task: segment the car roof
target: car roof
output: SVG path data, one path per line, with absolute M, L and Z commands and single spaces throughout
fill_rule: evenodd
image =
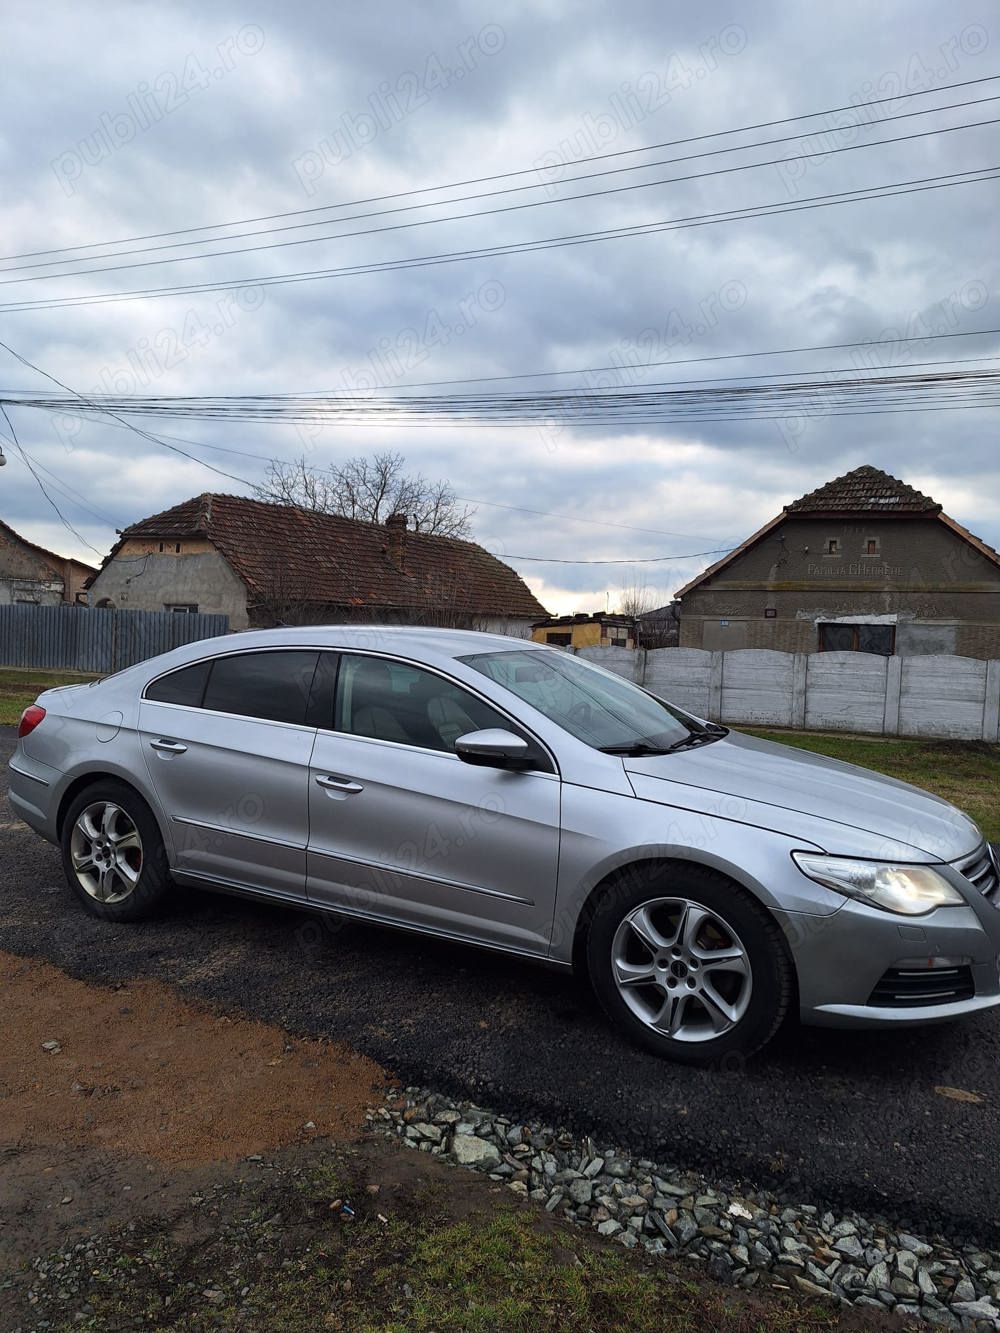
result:
M 430 660 L 454 659 L 475 653 L 519 650 L 552 651 L 545 646 L 523 638 L 476 631 L 415 626 L 371 625 L 314 625 L 263 630 L 250 630 L 191 642 L 157 659 L 149 659 L 145 665 L 156 664 L 160 672 L 169 665 L 179 665 L 223 652 L 237 652 L 251 649 L 300 646 L 354 649 L 413 655 Z

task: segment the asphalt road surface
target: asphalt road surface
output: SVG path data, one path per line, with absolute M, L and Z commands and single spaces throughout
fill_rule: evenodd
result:
M 105 984 L 150 976 L 192 995 L 307 1034 L 346 1040 L 406 1082 L 427 1085 L 524 1117 L 537 1117 L 626 1146 L 665 1162 L 702 1169 L 720 1180 L 768 1186 L 802 1202 L 879 1212 L 898 1224 L 996 1245 L 1000 1232 L 1000 1010 L 949 1025 L 891 1033 L 858 1034 L 793 1028 L 744 1069 L 725 1073 L 692 1070 L 663 1062 L 632 1047 L 609 1026 L 583 986 L 570 977 L 514 959 L 373 926 L 329 925 L 321 917 L 210 894 L 181 894 L 168 916 L 137 926 L 115 926 L 92 920 L 76 906 L 64 884 L 57 851 L 16 821 L 4 796 L 13 729 L 1 728 L 0 949 L 53 962 L 73 976 Z M 979 1099 L 959 1100 L 940 1089 L 976 1093 Z

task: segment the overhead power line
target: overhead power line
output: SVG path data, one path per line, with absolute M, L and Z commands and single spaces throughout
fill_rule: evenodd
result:
M 530 556 L 491 552 L 495 557 L 505 560 L 567 565 L 633 565 L 643 563 L 657 563 L 696 559 L 712 555 L 726 555 L 732 548 L 723 548 L 718 550 L 698 552 L 685 555 L 602 559 L 574 559 L 545 556 Z
M 524 168 L 346 201 L 222 222 L 117 238 L 113 240 L 0 256 L 0 262 L 66 253 L 112 245 L 130 244 L 137 241 L 156 240 L 204 231 L 244 226 L 371 204 L 412 197 L 417 195 L 540 174 L 537 165 Z M 574 167 L 594 162 L 620 159 L 628 156 L 738 135 L 833 115 L 852 114 L 889 103 L 941 94 L 959 89 L 997 82 L 1000 75 L 991 75 L 942 85 L 934 89 L 917 90 L 888 97 L 868 100 L 712 132 L 579 158 L 573 163 Z M 863 124 L 885 123 L 900 116 L 884 116 Z M 789 138 L 797 138 L 814 131 L 803 131 Z M 950 107 L 931 107 L 928 113 Z
M 182 449 L 135 425 L 109 408 L 99 409 L 111 419 L 140 437 L 152 443 L 163 447 L 196 463 L 221 476 L 252 488 L 253 483 L 246 479 L 218 468 L 202 459 L 187 453 Z M 41 375 L 70 395 L 80 403 L 89 408 L 92 404 L 89 398 L 73 389 L 23 356 L 1 340 L 0 347 L 27 368 Z
M 546 371 L 519 372 L 500 376 L 487 376 L 375 385 L 373 391 L 506 382 L 524 379 L 551 378 L 569 375 L 591 375 L 609 372 L 631 372 L 664 366 L 673 366 L 802 354 L 821 351 L 882 348 L 895 345 L 965 337 L 998 336 L 1000 331 L 1000 327 L 990 329 L 922 334 L 918 337 L 886 337 L 881 334 L 858 341 L 741 352 L 638 362 L 624 361 L 593 367 Z M 828 373 L 823 370 L 813 373 Z
M 706 419 L 758 420 L 794 412 L 823 415 L 839 411 L 936 410 L 1000 405 L 1000 368 L 984 368 L 912 373 L 840 374 L 802 380 L 740 380 L 684 386 L 672 384 L 586 390 L 537 390 L 502 393 L 399 393 L 357 401 L 338 397 L 249 394 L 229 396 L 95 395 L 82 402 L 79 412 L 135 417 L 255 422 L 336 423 L 401 427 L 436 425 L 624 424 L 639 425 Z M 66 406 L 65 396 L 30 392 L 5 398 L 6 404 L 61 412 Z
M 812 196 L 791 203 L 785 201 L 600 230 L 389 261 L 379 261 L 328 269 L 181 285 L 59 298 L 44 298 L 1 304 L 2 313 L 104 304 L 252 287 L 264 287 L 403 270 L 575 246 L 703 226 L 775 216 L 833 206 L 888 198 L 1000 179 L 1000 166 L 993 165 L 952 173 Z
M 12 421 L 4 405 L 0 403 L 0 411 L 8 427 L 9 435 L 4 435 L 23 462 L 42 493 L 43 497 L 56 514 L 60 522 L 76 540 L 99 556 L 104 554 L 85 539 L 68 519 L 47 488 L 39 474 L 37 467 L 26 448 L 18 438 Z
M 882 139 L 726 166 L 675 176 L 467 212 L 322 235 L 154 259 L 4 279 L 0 284 L 4 285 L 133 270 L 350 239 L 427 226 L 563 204 L 790 163 L 885 146 L 1000 123 L 1000 116 L 988 119 L 935 128 Z M 217 244 L 227 240 L 244 240 L 277 232 L 356 221 L 546 188 L 546 181 L 428 203 L 422 203 L 286 227 L 215 237 L 200 241 L 160 245 L 63 260 L 49 260 L 0 269 L 0 274 L 25 272 L 83 262 L 92 262 L 177 249 L 179 244 L 194 245 Z M 703 157 L 752 149 L 803 137 L 794 135 L 755 143 L 570 177 L 558 182 L 560 188 L 576 181 L 642 170 Z M 979 105 L 985 102 L 1000 100 L 999 95 L 951 106 Z M 885 119 L 890 120 L 930 114 L 924 109 Z M 885 121 L 872 121 L 868 125 L 882 125 Z
M 19 454 L 62 523 L 75 538 L 97 555 L 103 557 L 103 552 L 87 541 L 67 519 L 46 488 L 24 447 L 20 444 L 4 403 L 0 401 L 0 411 L 10 430 L 10 442 Z M 556 561 L 544 556 L 502 556 L 498 558 L 566 564 L 632 564 L 693 559 L 725 552 L 721 549 L 684 555 L 601 560 L 588 559 L 577 561 L 561 558 Z M 159 437 L 136 427 L 105 407 L 104 412 L 114 421 L 144 438 L 209 467 L 210 465 L 167 443 Z M 73 390 L 1 341 L 0 346 L 22 364 L 42 375 L 85 404 L 90 400 Z M 253 483 L 228 473 L 219 473 L 251 487 Z

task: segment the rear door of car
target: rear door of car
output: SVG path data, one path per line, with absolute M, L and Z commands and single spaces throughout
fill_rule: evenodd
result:
M 140 707 L 140 740 L 149 775 L 168 822 L 178 873 L 293 897 L 304 897 L 308 827 L 309 760 L 316 731 L 308 717 L 310 692 L 319 659 L 317 650 L 275 648 L 227 654 L 165 674 L 147 686 Z
M 311 902 L 539 954 L 547 952 L 551 935 L 559 852 L 560 780 L 554 761 L 541 744 L 485 700 L 441 672 L 379 654 L 342 653 L 332 717 L 319 721 L 309 783 L 310 822 L 308 892 Z M 454 740 L 465 732 L 496 726 L 519 732 L 528 739 L 537 765 L 529 772 L 468 765 L 454 753 Z

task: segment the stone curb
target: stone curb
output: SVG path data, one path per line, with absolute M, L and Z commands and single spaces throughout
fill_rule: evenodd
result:
M 855 1213 L 839 1214 L 809 1204 L 785 1205 L 769 1192 L 720 1188 L 698 1174 L 644 1158 L 634 1159 L 624 1150 L 536 1122 L 525 1123 L 466 1101 L 455 1101 L 425 1089 L 411 1087 L 389 1095 L 384 1105 L 370 1110 L 366 1119 L 374 1131 L 400 1139 L 405 1145 L 488 1175 L 514 1193 L 579 1226 L 587 1226 L 633 1250 L 640 1247 L 652 1256 L 677 1255 L 699 1265 L 716 1280 L 747 1289 L 759 1286 L 795 1290 L 814 1298 L 825 1297 L 845 1306 L 874 1307 L 951 1330 L 1000 1330 L 1000 1252 L 899 1231 L 890 1224 Z

